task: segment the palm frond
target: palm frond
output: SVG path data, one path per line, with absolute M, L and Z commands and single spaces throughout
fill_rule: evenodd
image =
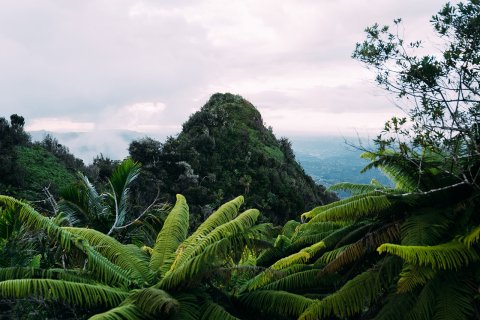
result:
M 377 250 L 380 254 L 386 252 L 398 256 L 409 263 L 420 266 L 428 266 L 435 269 L 452 270 L 457 270 L 465 267 L 474 261 L 478 261 L 480 258 L 474 249 L 468 247 L 463 243 L 456 241 L 452 241 L 450 242 L 433 246 L 405 246 L 387 243 L 380 246 Z
M 175 252 L 180 244 L 185 240 L 188 231 L 189 221 L 189 209 L 185 197 L 177 193 L 177 202 L 165 221 L 161 231 L 159 233 L 152 251 L 150 263 L 150 269 L 154 272 L 166 272 L 174 261 L 172 256 Z
M 113 194 L 110 195 L 116 199 L 113 199 L 115 204 L 116 210 L 116 220 L 114 226 L 118 226 L 123 225 L 126 216 L 128 211 L 130 188 L 131 183 L 139 176 L 140 172 L 141 165 L 129 158 L 127 158 L 118 165 L 113 172 L 109 180 L 109 184 L 111 185 Z

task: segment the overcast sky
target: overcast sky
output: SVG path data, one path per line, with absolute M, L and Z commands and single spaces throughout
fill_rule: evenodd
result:
M 242 95 L 260 110 L 266 123 L 279 135 L 350 135 L 354 132 L 377 132 L 387 118 L 397 111 L 386 94 L 375 88 L 372 74 L 350 57 L 356 43 L 364 39 L 363 29 L 375 22 L 390 24 L 394 18 L 403 17 L 405 34 L 408 39 L 428 39 L 433 37 L 428 19 L 443 6 L 444 0 L 308 0 L 204 1 L 182 0 L 151 1 L 121 0 L 43 0 L 2 0 L 0 10 L 0 117 L 16 113 L 25 116 L 28 130 L 46 130 L 56 132 L 87 132 L 93 146 L 92 154 L 105 147 L 125 153 L 125 142 L 112 134 L 113 130 L 130 130 L 160 138 L 177 133 L 190 114 L 198 110 L 214 92 L 229 92 Z M 75 151 L 79 148 L 79 140 L 68 146 Z

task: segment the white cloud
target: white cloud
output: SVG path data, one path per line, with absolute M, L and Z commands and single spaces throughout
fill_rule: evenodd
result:
M 374 76 L 350 58 L 356 42 L 364 40 L 363 28 L 374 23 L 390 23 L 395 18 L 404 17 L 404 32 L 408 39 L 433 38 L 429 22 L 430 17 L 441 8 L 443 1 L 431 0 L 360 0 L 356 1 L 334 0 L 231 0 L 174 1 L 130 0 L 67 1 L 4 0 L 0 12 L 0 86 L 0 117 L 16 113 L 24 116 L 30 128 L 50 127 L 59 129 L 70 128 L 83 131 L 123 129 L 155 134 L 175 134 L 193 110 L 198 110 L 212 93 L 227 91 L 245 96 L 264 113 L 265 121 L 274 126 L 275 132 L 292 130 L 289 121 L 276 121 L 273 116 L 288 118 L 292 112 L 309 115 L 303 128 L 313 134 L 321 133 L 324 126 L 307 125 L 307 121 L 320 122 L 329 117 L 337 128 L 354 126 L 361 114 L 390 114 L 394 109 L 391 103 L 377 93 L 372 80 Z M 361 125 L 375 119 L 367 116 Z M 107 139 L 104 134 L 97 139 Z
M 94 122 L 77 122 L 69 119 L 63 118 L 37 118 L 28 122 L 26 126 L 26 131 L 39 131 L 64 132 L 88 132 L 94 130 L 95 126 Z

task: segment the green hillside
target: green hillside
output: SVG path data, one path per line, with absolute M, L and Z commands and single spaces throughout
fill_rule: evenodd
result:
M 175 138 L 168 138 L 164 145 L 158 145 L 158 152 L 149 154 L 146 150 L 153 146 L 154 142 L 148 139 L 133 142 L 130 147 L 131 156 L 144 164 L 144 169 L 150 172 L 152 181 L 161 181 L 159 186 L 162 191 L 169 193 L 172 198 L 175 193 L 182 193 L 187 196 L 192 207 L 205 216 L 209 215 L 214 207 L 240 194 L 245 195 L 247 206 L 254 206 L 262 210 L 268 220 L 280 223 L 298 217 L 298 213 L 308 210 L 316 204 L 332 201 L 335 197 L 325 191 L 324 187 L 316 184 L 304 171 L 296 160 L 289 141 L 285 138 L 277 139 L 270 129 L 265 127 L 260 113 L 252 104 L 238 95 L 217 93 L 213 95 L 205 105 L 184 123 L 182 132 Z

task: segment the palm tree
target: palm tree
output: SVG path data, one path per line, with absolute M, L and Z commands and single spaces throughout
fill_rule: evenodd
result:
M 25 227 L 33 231 L 41 231 L 46 233 L 53 246 L 60 246 L 67 255 L 59 264 L 65 267 L 44 269 L 27 267 L 0 268 L 0 297 L 17 299 L 35 297 L 50 301 L 63 301 L 69 304 L 104 311 L 93 315 L 90 319 L 148 319 L 163 316 L 173 319 L 237 319 L 231 313 L 229 298 L 217 279 L 225 270 L 237 266 L 242 259 L 248 258 L 255 247 L 263 245 L 270 235 L 271 224 L 255 224 L 260 214 L 258 210 L 252 209 L 239 213 L 239 209 L 243 202 L 243 197 L 239 197 L 223 205 L 209 217 L 188 238 L 189 212 L 185 197 L 177 194 L 177 200 L 158 235 L 154 246 L 141 248 L 131 244 L 122 244 L 113 238 L 95 229 L 70 227 L 61 227 L 52 220 L 40 214 L 27 204 L 7 196 L 0 196 L 0 211 L 13 210 L 18 213 L 18 218 Z
M 107 189 L 103 192 L 99 192 L 86 176 L 80 173 L 78 183 L 65 188 L 61 193 L 61 200 L 58 205 L 57 211 L 64 213 L 75 226 L 84 226 L 98 230 L 109 235 L 122 230 L 145 218 L 145 214 L 155 205 L 157 199 L 141 213 L 137 214 L 132 214 L 130 201 L 131 187 L 132 183 L 136 180 L 140 173 L 141 166 L 139 163 L 127 158 L 118 165 L 113 172 L 110 178 L 107 179 Z M 127 219 L 133 220 L 127 223 Z

